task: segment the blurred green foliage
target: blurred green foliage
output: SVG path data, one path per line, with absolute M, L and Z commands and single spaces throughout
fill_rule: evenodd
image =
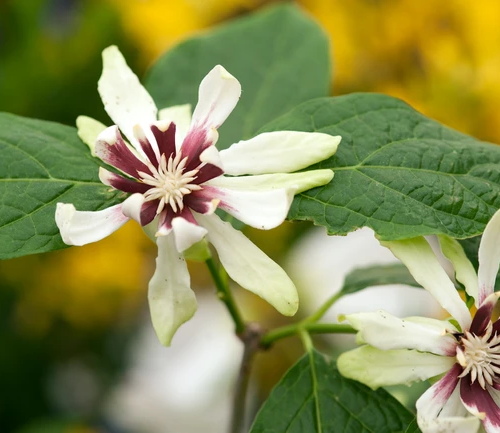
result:
M 100 75 L 102 67 L 100 54 L 103 48 L 112 44 L 119 44 L 133 68 L 135 56 L 127 42 L 114 7 L 102 1 L 84 0 L 5 0 L 0 3 L 0 110 L 26 116 L 52 120 L 74 125 L 76 117 L 81 114 L 91 115 L 103 120 L 107 119 L 97 94 L 96 83 Z

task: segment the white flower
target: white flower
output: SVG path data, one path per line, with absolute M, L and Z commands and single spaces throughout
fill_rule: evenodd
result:
M 438 236 L 443 254 L 454 266 L 456 279 L 463 284 L 468 295 L 474 298 L 477 311 L 473 317 L 424 237 L 407 240 L 381 243 L 389 248 L 407 267 L 417 282 L 432 294 L 453 319 L 448 321 L 419 317 L 400 319 L 383 311 L 346 315 L 346 319 L 358 332 L 358 342 L 367 344 L 341 355 L 338 361 L 338 367 L 344 376 L 358 380 L 373 388 L 428 379 L 446 373 L 443 377 L 428 389 L 417 402 L 417 422 L 423 433 L 473 433 L 478 431 L 481 422 L 487 433 L 500 433 L 500 320 L 492 321 L 492 313 L 500 293 L 494 293 L 494 285 L 500 262 L 500 210 L 492 218 L 485 229 L 479 250 L 479 267 L 478 276 L 458 242 L 445 236 Z
M 196 299 L 190 287 L 190 279 L 182 253 L 205 237 L 214 246 L 223 265 L 231 278 L 245 288 L 262 297 L 284 315 L 294 315 L 299 305 L 295 287 L 284 271 L 263 253 L 240 232 L 213 213 L 219 207 L 246 224 L 261 229 L 271 229 L 282 223 L 286 217 L 295 193 L 328 183 L 334 174 L 331 170 L 320 170 L 298 173 L 291 173 L 334 155 L 340 139 L 326 134 L 282 131 L 261 134 L 249 140 L 233 144 L 229 149 L 218 152 L 215 146 L 218 136 L 217 128 L 222 124 L 238 102 L 241 92 L 240 83 L 221 66 L 216 66 L 200 83 L 198 103 L 191 118 L 190 107 L 185 105 L 167 108 L 158 112 L 153 100 L 130 69 L 116 46 L 103 51 L 104 66 L 98 89 L 107 112 L 116 125 L 108 128 L 93 119 L 81 117 L 77 120 L 80 136 L 89 146 L 93 154 L 118 170 L 119 174 L 101 168 L 99 177 L 104 184 L 131 194 L 123 203 L 98 212 L 77 211 L 72 204 L 57 203 L 56 220 L 64 242 L 69 245 L 82 245 L 100 240 L 115 231 L 130 219 L 137 220 L 151 235 L 151 228 L 158 246 L 157 268 L 149 284 L 149 298 L 153 324 L 161 342 L 168 346 L 178 326 L 191 318 L 196 309 Z M 227 177 L 223 175 L 253 175 L 257 176 Z M 122 132 L 130 144 L 123 139 Z

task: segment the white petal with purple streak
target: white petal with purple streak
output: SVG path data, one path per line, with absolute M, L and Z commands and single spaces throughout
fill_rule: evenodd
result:
M 442 432 L 451 433 L 476 433 L 480 425 L 480 419 L 470 415 L 461 402 L 457 375 L 459 374 L 460 368 L 454 367 L 446 375 L 427 390 L 418 400 L 416 404 L 417 410 L 417 421 L 422 433 L 438 433 Z
M 328 134 L 290 131 L 278 131 L 260 134 L 249 140 L 239 142 L 220 152 L 225 171 L 229 175 L 280 173 L 287 173 L 299 170 L 326 159 L 334 155 L 341 140 L 341 136 L 332 136 Z

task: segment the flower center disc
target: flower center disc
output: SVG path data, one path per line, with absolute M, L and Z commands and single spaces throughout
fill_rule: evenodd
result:
M 173 211 L 176 212 L 184 208 L 183 197 L 193 191 L 202 189 L 198 184 L 193 183 L 199 170 L 195 169 L 184 173 L 184 169 L 188 158 L 186 157 L 181 160 L 182 153 L 178 152 L 174 159 L 171 154 L 167 162 L 165 154 L 161 154 L 160 163 L 157 170 L 153 165 L 148 165 L 153 175 L 141 172 L 138 173 L 142 178 L 142 182 L 152 187 L 144 195 L 146 201 L 159 200 L 158 208 L 156 213 L 160 214 L 166 205 L 170 205 Z
M 457 360 L 464 369 L 460 377 L 464 377 L 470 373 L 471 375 L 471 383 L 475 383 L 476 379 L 484 390 L 487 384 L 493 385 L 493 382 L 500 382 L 500 367 L 500 337 L 495 334 L 492 338 L 493 327 L 491 321 L 485 331 L 484 335 L 480 336 L 467 332 L 464 335 L 461 340 L 461 345 L 457 347 Z

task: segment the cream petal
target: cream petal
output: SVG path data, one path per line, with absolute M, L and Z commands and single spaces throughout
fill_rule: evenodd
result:
M 396 257 L 404 263 L 416 281 L 429 292 L 430 292 L 441 305 L 446 310 L 457 320 L 463 330 L 468 329 L 471 322 L 471 317 L 466 305 L 462 300 L 452 282 L 440 264 L 436 256 L 426 240 L 422 237 L 414 237 L 416 238 L 398 241 L 381 241 L 380 243 L 391 250 Z
M 326 159 L 335 154 L 341 140 L 341 136 L 332 136 L 328 134 L 290 131 L 277 131 L 260 134 L 249 140 L 239 142 L 220 152 L 225 172 L 231 175 L 257 174 L 294 172 Z
M 194 224 L 181 217 L 177 217 L 172 219 L 172 226 L 175 238 L 175 244 L 178 252 L 181 253 L 200 241 L 204 238 L 207 233 L 206 229 L 196 224 Z
M 207 147 L 200 155 L 200 161 L 206 163 L 214 165 L 219 168 L 223 170 L 223 168 L 222 161 L 220 157 L 220 153 L 214 145 Z
M 95 146 L 98 135 L 107 128 L 104 124 L 92 118 L 85 116 L 78 116 L 76 120 L 76 124 L 78 132 L 78 135 L 83 142 L 89 147 L 92 156 L 96 156 L 95 150 Z
M 193 129 L 201 128 L 206 129 L 213 128 L 217 129 L 226 119 L 235 107 L 241 95 L 241 86 L 238 80 L 234 77 L 224 68 L 220 65 L 216 65 L 205 77 L 200 84 L 198 102 L 193 113 L 191 127 Z
M 464 286 L 468 295 L 473 297 L 476 302 L 476 307 L 480 306 L 478 298 L 478 278 L 474 267 L 466 255 L 462 247 L 458 241 L 446 235 L 438 235 L 438 238 L 442 253 L 453 264 L 456 279 L 461 282 Z
M 456 340 L 449 332 L 458 332 L 449 322 L 432 319 L 418 318 L 416 322 L 411 318 L 400 319 L 384 311 L 380 310 L 376 312 L 350 314 L 345 316 L 346 320 L 358 331 L 362 341 L 381 350 L 404 349 L 414 349 L 425 352 L 430 352 L 439 355 L 454 356 L 456 352 Z
M 297 194 L 315 187 L 321 186 L 330 182 L 334 175 L 333 171 L 329 169 L 311 170 L 305 172 L 295 173 L 287 173 L 269 174 L 249 176 L 229 177 L 223 176 L 210 180 L 209 184 L 217 187 L 226 188 L 234 190 L 268 190 L 286 188 L 296 188 L 295 194 Z
M 144 197 L 141 193 L 136 193 L 128 197 L 122 204 L 123 205 L 122 210 L 123 214 L 129 218 L 130 218 L 141 224 L 141 208 L 144 203 Z
M 295 190 L 292 188 L 287 189 L 263 190 L 232 190 L 225 188 L 205 187 L 203 191 L 212 197 L 220 200 L 219 207 L 244 223 L 256 228 L 264 230 L 268 230 L 277 227 L 285 220 L 294 197 Z M 209 185 L 210 181 L 204 184 Z
M 176 127 L 176 132 L 175 136 L 176 146 L 177 150 L 179 150 L 182 143 L 188 132 L 192 119 L 191 112 L 191 104 L 183 104 L 162 109 L 159 111 L 158 116 L 160 120 L 167 120 L 175 123 Z
M 72 204 L 57 203 L 55 217 L 56 223 L 60 231 L 64 244 L 79 246 L 98 241 L 108 236 L 122 226 L 122 225 L 130 219 L 122 213 L 122 203 L 100 211 L 77 211 Z
M 385 351 L 366 345 L 341 354 L 337 361 L 338 369 L 344 377 L 356 380 L 374 389 L 383 386 L 402 384 L 411 384 L 412 382 L 425 380 L 448 371 L 454 364 L 454 358 L 427 353 L 414 350 L 389 350 Z
M 220 260 L 230 277 L 241 286 L 259 296 L 275 307 L 282 314 L 288 316 L 294 315 L 298 308 L 298 295 L 295 286 L 283 269 L 267 256 L 239 231 L 235 229 L 228 223 L 224 222 L 216 215 L 204 215 L 196 214 L 195 219 L 208 230 L 207 239 L 216 249 Z
M 174 236 L 168 235 L 157 238 L 158 254 L 155 273 L 149 283 L 149 289 L 148 296 L 152 322 L 158 338 L 163 345 L 169 346 L 176 331 L 185 322 L 192 318 L 197 308 L 196 296 L 190 287 L 190 278 L 185 259 L 176 251 Z
M 152 98 L 146 90 L 140 83 L 138 78 L 128 66 L 123 56 L 116 46 L 110 46 L 103 51 L 103 71 L 98 83 L 98 90 L 106 111 L 115 124 L 119 127 L 126 136 L 132 145 L 142 154 L 142 150 L 133 133 L 133 128 L 136 124 L 140 124 L 145 128 L 156 120 L 157 113 L 157 109 Z
M 495 280 L 498 272 L 500 260 L 500 211 L 497 211 L 488 223 L 482 236 L 479 248 L 478 256 L 479 262 L 478 276 L 479 282 L 479 305 L 494 291 Z

